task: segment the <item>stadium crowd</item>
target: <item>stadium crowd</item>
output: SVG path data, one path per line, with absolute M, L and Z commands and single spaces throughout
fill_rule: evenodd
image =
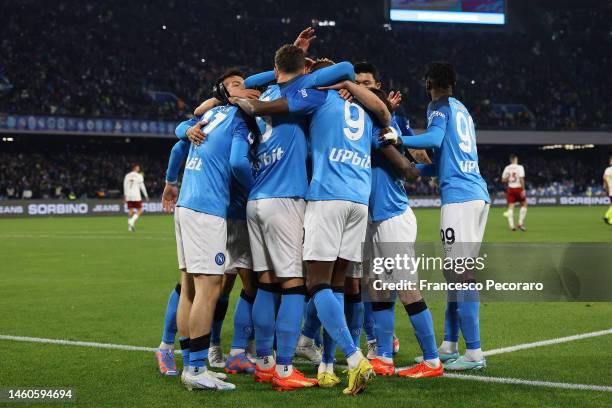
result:
M 238 66 L 250 73 L 271 69 L 273 51 L 282 43 L 292 42 L 299 27 L 321 20 L 312 51 L 314 55 L 354 61 L 369 60 L 380 67 L 385 87 L 403 91 L 403 107 L 417 128 L 423 126 L 427 99 L 421 81 L 423 66 L 429 61 L 444 58 L 455 64 L 460 74 L 457 93 L 469 108 L 479 128 L 500 129 L 602 129 L 610 126 L 609 103 L 602 93 L 612 86 L 608 72 L 610 57 L 602 43 L 612 41 L 607 12 L 580 10 L 542 14 L 538 27 L 506 29 L 470 28 L 440 25 L 383 24 L 382 11 L 362 1 L 347 2 L 345 8 L 332 1 L 311 3 L 294 0 L 249 2 L 177 1 L 153 0 L 143 3 L 109 0 L 102 5 L 92 1 L 61 0 L 41 7 L 41 0 L 6 0 L 0 18 L 0 113 L 76 115 L 84 116 L 182 119 L 208 93 L 213 79 L 228 67 Z M 369 17 L 373 13 L 381 14 L 380 21 Z
M 90 138 L 87 143 L 64 142 L 60 141 L 34 144 L 30 142 L 16 143 L 9 149 L 0 151 L 0 199 L 38 199 L 55 198 L 64 199 L 87 198 L 121 198 L 123 178 L 133 164 L 140 164 L 144 173 L 146 187 L 151 197 L 160 197 L 163 190 L 163 182 L 169 153 L 173 140 L 133 140 L 128 144 L 122 139 L 117 139 L 114 143 L 98 138 Z M 601 174 L 610 154 L 603 150 L 565 151 L 544 151 L 532 149 L 519 149 L 522 164 L 526 167 L 526 180 L 528 196 L 542 196 L 584 194 L 589 190 L 593 194 L 601 194 Z M 509 153 L 517 151 L 508 148 L 482 146 L 479 151 L 481 172 L 488 185 L 489 192 L 494 196 L 502 196 L 506 188 L 501 182 L 501 173 L 507 163 Z M 407 194 L 415 196 L 439 195 L 438 186 L 433 178 L 421 178 L 406 184 Z

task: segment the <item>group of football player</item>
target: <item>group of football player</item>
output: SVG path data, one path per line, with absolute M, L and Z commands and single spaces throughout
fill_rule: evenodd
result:
M 181 380 L 188 389 L 235 390 L 235 385 L 227 381 L 227 374 L 248 374 L 278 390 L 336 386 L 342 382 L 334 370 L 337 346 L 341 349 L 348 367 L 344 395 L 358 395 L 375 374 L 415 378 L 441 376 L 444 370 L 475 370 L 487 365 L 480 345 L 478 292 L 474 289 L 448 292 L 443 343 L 437 347 L 432 316 L 419 290 L 396 292 L 409 318 L 423 353 L 412 367 L 396 370 L 392 357 L 399 345 L 394 333 L 395 309 L 393 300 L 379 299 L 368 284 L 367 261 L 361 246 L 370 246 L 373 257 L 388 255 L 387 243 L 405 243 L 404 251 L 410 253 L 417 234 L 416 218 L 408 203 L 403 181 L 421 176 L 437 176 L 441 192 L 440 236 L 447 256 L 464 256 L 479 246 L 459 247 L 458 243 L 481 243 L 490 202 L 485 183 L 479 173 L 474 124 L 466 108 L 451 95 L 457 79 L 452 65 L 438 61 L 427 66 L 424 79 L 430 101 L 427 132 L 417 136 L 394 113 L 402 100 L 399 92 L 383 93 L 375 66 L 309 58 L 305 55 L 316 34 L 309 27 L 292 43 L 279 48 L 274 57 L 274 70 L 247 77 L 235 69 L 218 77 L 212 96 L 195 110 L 195 118 L 181 123 L 175 130 L 179 140 L 171 150 L 163 199 L 164 209 L 174 212 L 178 259 L 181 279 L 168 300 L 162 341 L 156 355 L 161 374 L 179 375 L 174 359 L 174 340 L 178 333 L 183 362 Z M 234 313 L 232 346 L 225 360 L 220 348 L 222 327 L 236 275 L 243 283 Z M 318 364 L 317 378 L 309 378 L 292 365 L 296 353 Z M 466 353 L 458 355 L 459 332 L 465 339 Z M 360 349 L 362 327 L 366 333 L 367 356 Z M 459 278 L 470 287 L 475 276 L 464 272 Z M 182 163 L 186 163 L 179 192 L 178 179 Z M 434 149 L 433 163 L 424 150 Z M 224 368 L 225 373 L 213 371 L 206 366 Z

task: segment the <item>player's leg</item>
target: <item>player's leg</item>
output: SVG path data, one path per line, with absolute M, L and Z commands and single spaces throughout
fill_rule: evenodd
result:
M 337 344 L 334 338 L 325 329 L 323 339 L 323 353 L 321 362 L 319 365 L 317 378 L 320 386 L 325 388 L 332 387 L 340 383 L 340 380 L 334 372 L 334 363 Z M 345 284 L 346 278 L 344 274 L 348 262 L 344 260 L 334 262 L 334 269 L 332 273 L 331 284 L 332 291 L 334 296 L 340 305 L 345 305 Z
M 296 356 L 300 356 L 306 358 L 315 364 L 320 364 L 322 357 L 321 350 L 319 346 L 322 342 L 321 335 L 321 323 L 317 315 L 316 307 L 313 300 L 307 295 L 305 298 L 304 315 L 303 319 L 304 321 L 300 337 L 296 351 Z
M 515 230 L 514 217 L 514 208 L 515 206 L 514 197 L 513 193 L 509 192 L 508 195 L 508 203 L 507 216 L 509 229 L 513 231 Z
M 208 359 L 210 366 L 216 368 L 222 368 L 226 366 L 221 347 L 221 332 L 226 315 L 229 302 L 229 298 L 235 282 L 236 276 L 235 270 L 227 270 L 223 276 L 223 280 L 221 293 L 216 304 L 213 319 L 211 335 L 211 340 Z
M 216 303 L 220 295 L 223 278 L 222 274 L 195 274 L 193 279 L 195 291 L 194 299 L 189 318 L 190 371 L 187 375 L 185 384 L 190 391 L 195 388 L 204 389 L 213 389 L 226 391 L 235 389 L 235 385 L 222 381 L 226 378 L 225 374 L 209 372 L 206 366 L 206 362 L 210 345 L 211 329 Z
M 467 289 L 457 291 L 457 303 L 460 327 L 466 344 L 466 353 L 455 360 L 449 362 L 445 365 L 445 369 L 453 371 L 464 370 L 477 370 L 486 367 L 486 361 L 481 348 L 479 318 L 480 303 L 478 290 L 474 287 L 476 280 L 473 270 L 467 270 L 461 274 L 452 272 L 451 280 L 470 285 Z M 454 243 L 446 242 L 445 247 L 450 250 L 451 257 L 474 257 L 478 256 L 488 214 L 489 205 L 482 201 L 471 201 L 469 202 L 448 205 L 447 211 L 443 211 L 441 223 L 452 229 L 454 236 Z
M 358 348 L 360 345 L 361 329 L 364 323 L 364 307 L 361 296 L 361 288 L 360 265 L 355 262 L 351 262 L 345 268 L 338 260 L 336 267 L 340 267 L 346 271 L 344 286 L 344 303 L 345 317 L 354 342 Z
M 432 315 L 421 295 L 419 291 L 403 291 L 398 294 L 411 323 L 414 329 L 415 335 L 423 353 L 422 360 L 415 366 L 398 372 L 399 376 L 403 377 L 420 378 L 441 376 L 443 373 L 443 367 L 439 357 L 435 336 Z
M 522 231 L 525 231 L 525 220 L 527 212 L 527 201 L 525 197 L 524 196 L 522 197 L 521 206 L 519 212 L 518 228 Z
M 273 387 L 278 390 L 292 390 L 316 385 L 316 379 L 306 378 L 303 374 L 293 367 L 293 360 L 301 330 L 301 321 L 303 316 L 306 291 L 302 258 L 303 224 L 305 208 L 305 203 L 302 199 L 282 198 L 267 201 L 262 208 L 262 216 L 265 220 L 265 239 L 276 277 L 280 284 L 281 290 L 280 305 L 277 312 L 275 330 L 277 351 L 275 372 L 272 381 Z
M 264 229 L 263 220 L 260 215 L 262 203 L 266 200 L 252 200 L 247 203 L 247 225 L 249 233 L 249 239 L 253 263 L 253 269 L 257 275 L 257 291 L 252 308 L 252 315 L 256 348 L 256 363 L 254 379 L 258 382 L 271 382 L 274 373 L 275 363 L 273 352 L 276 308 L 280 295 L 280 289 L 272 270 L 272 265 L 264 239 Z
M 364 301 L 364 323 L 363 327 L 365 333 L 367 349 L 367 358 L 371 359 L 376 357 L 376 341 L 375 322 L 372 307 L 372 303 L 368 301 Z
M 315 302 L 319 318 L 327 331 L 342 349 L 349 365 L 348 376 L 348 386 L 343 393 L 353 395 L 363 390 L 372 373 L 372 367 L 355 344 L 348 328 L 344 314 L 344 306 L 338 302 L 331 288 L 331 275 L 334 263 L 333 254 L 346 261 L 361 262 L 361 244 L 364 240 L 367 224 L 367 206 L 343 201 L 313 201 L 308 203 L 305 222 L 304 257 L 308 266 L 307 278 L 309 291 Z
M 612 224 L 612 195 L 610 198 L 610 202 L 611 204 L 608 209 L 604 216 L 604 221 L 608 224 Z
M 189 368 L 189 335 L 188 320 L 195 292 L 194 290 L 192 276 L 186 272 L 186 263 L 180 219 L 181 220 L 182 209 L 180 207 L 175 209 L 174 218 L 174 222 L 177 251 L 178 265 L 180 271 L 180 282 L 181 290 L 177 307 L 176 320 L 177 331 L 178 331 L 182 357 L 183 367 L 183 374 L 181 377 L 182 381 Z
M 237 272 L 241 279 L 243 287 L 236 305 L 234 316 L 234 330 L 231 349 L 225 364 L 225 371 L 232 374 L 242 373 L 253 374 L 255 371 L 255 365 L 248 357 L 246 353 L 249 341 L 253 335 L 253 319 L 252 317 L 253 305 L 257 291 L 254 273 L 250 269 L 242 268 L 237 268 Z
M 142 211 L 141 202 L 137 202 L 137 205 L 136 210 L 134 214 L 131 219 L 131 224 L 134 228 L 137 221 L 142 214 Z
M 211 329 L 216 303 L 220 294 L 226 257 L 225 253 L 227 228 L 226 221 L 222 218 L 184 208 L 178 206 L 178 218 L 186 268 L 189 278 L 193 283 L 194 296 L 188 318 L 189 348 L 189 368 L 183 378 L 185 386 L 190 390 L 195 388 L 204 389 L 231 390 L 236 386 L 222 381 L 227 376 L 223 373 L 217 373 L 207 370 L 206 362 L 210 345 Z M 184 325 L 183 315 L 179 320 L 177 315 L 177 321 Z M 182 292 L 185 292 L 185 285 L 182 285 Z M 179 316 L 182 299 L 179 302 Z
M 128 231 L 132 232 L 133 230 L 133 226 L 132 222 L 131 222 L 134 211 L 132 204 L 132 202 L 127 202 L 127 206 L 128 208 L 127 213 Z
M 184 382 L 186 376 L 190 371 L 190 367 L 189 318 L 195 294 L 195 290 L 193 282 L 193 276 L 187 273 L 185 269 L 181 269 L 181 293 L 178 306 L 176 319 L 182 356 L 183 368 L 183 373 L 180 379 Z
M 173 376 L 179 375 L 176 367 L 174 355 L 174 344 L 177 331 L 177 325 L 176 321 L 178 305 L 180 297 L 181 285 L 179 282 L 171 293 L 168 299 L 164 320 L 163 334 L 161 342 L 156 354 L 159 370 L 162 375 Z

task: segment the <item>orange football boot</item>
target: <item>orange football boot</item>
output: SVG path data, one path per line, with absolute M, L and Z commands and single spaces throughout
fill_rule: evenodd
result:
M 389 363 L 384 362 L 378 358 L 375 358 L 369 361 L 372 366 L 373 370 L 376 375 L 385 376 L 390 376 L 395 374 L 395 368 L 393 362 Z
M 254 378 L 256 382 L 268 383 L 272 382 L 272 380 L 275 374 L 275 366 L 270 367 L 272 368 L 266 369 L 261 369 L 259 366 L 255 365 L 255 369 Z
M 435 368 L 428 366 L 425 362 L 421 362 L 421 363 L 403 370 L 398 371 L 398 376 L 403 377 L 418 378 L 437 377 L 443 375 L 444 369 L 442 363 L 440 363 L 439 367 Z
M 316 386 L 318 383 L 317 379 L 313 378 L 308 378 L 301 372 L 294 367 L 290 376 L 284 377 L 280 377 L 275 373 L 272 380 L 272 385 L 274 390 L 279 391 L 286 391 Z

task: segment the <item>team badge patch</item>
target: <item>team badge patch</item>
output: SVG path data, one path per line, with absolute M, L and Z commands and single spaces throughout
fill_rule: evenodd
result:
M 220 252 L 215 255 L 215 260 L 216 264 L 220 266 L 224 264 L 225 262 L 225 254 Z

